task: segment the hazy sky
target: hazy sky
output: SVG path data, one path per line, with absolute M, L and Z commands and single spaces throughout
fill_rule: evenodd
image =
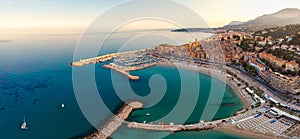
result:
M 75 30 L 79 31 L 86 27 L 99 15 L 105 11 L 118 4 L 124 2 L 123 0 L 0 0 L 0 29 L 4 30 L 17 29 L 50 29 Z M 264 14 L 268 14 L 273 13 L 285 8 L 300 8 L 300 0 L 228 0 L 175 0 L 190 8 L 199 14 L 208 24 L 211 27 L 223 26 L 231 21 L 248 21 Z

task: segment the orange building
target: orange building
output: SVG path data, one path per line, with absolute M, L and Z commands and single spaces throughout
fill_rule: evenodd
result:
M 270 61 L 276 65 L 276 66 L 281 67 L 287 63 L 287 61 L 280 58 L 276 58 L 272 61 Z
M 205 59 L 207 58 L 206 55 L 205 51 L 204 51 L 202 46 L 198 40 L 196 38 L 194 42 L 190 42 L 187 47 L 186 45 L 185 48 L 188 48 L 190 54 L 192 58 L 201 59 Z
M 298 71 L 299 67 L 299 64 L 294 61 L 289 61 L 291 62 L 287 62 L 286 65 L 286 70 L 297 71 Z
M 261 52 L 259 55 L 260 58 L 263 59 L 267 60 L 268 61 L 273 64 L 274 64 L 279 67 L 281 67 L 287 63 L 287 61 L 280 58 L 278 58 L 275 56 L 271 54 L 269 54 L 265 52 Z

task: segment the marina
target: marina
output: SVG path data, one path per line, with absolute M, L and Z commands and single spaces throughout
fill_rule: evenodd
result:
M 135 51 L 125 52 L 113 53 L 104 55 L 92 58 L 82 59 L 81 59 L 78 61 L 71 62 L 70 66 L 71 65 L 72 66 L 78 67 L 90 64 L 94 64 L 101 63 L 112 60 L 113 59 L 117 57 L 117 56 L 124 55 L 129 55 L 134 54 L 139 52 L 143 52 L 146 50 L 139 50 Z

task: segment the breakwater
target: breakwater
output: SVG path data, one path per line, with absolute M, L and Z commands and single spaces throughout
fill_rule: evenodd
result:
M 109 120 L 96 132 L 83 138 L 84 139 L 104 139 L 108 138 L 121 126 L 125 119 L 127 119 L 129 115 L 134 109 L 138 109 L 143 107 L 143 103 L 142 103 L 138 101 L 131 101 L 124 104 L 124 105 L 116 115 L 115 115 Z
M 131 80 L 138 80 L 141 78 L 138 76 L 134 76 L 130 74 L 126 71 L 123 69 L 117 68 L 116 66 L 110 65 L 104 65 L 103 68 L 114 70 L 124 75 Z

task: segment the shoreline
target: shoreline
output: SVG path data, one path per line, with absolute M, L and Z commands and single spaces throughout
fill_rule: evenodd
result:
M 250 107 L 250 103 L 246 100 L 241 93 L 239 88 L 238 87 L 234 85 L 233 80 L 229 80 L 227 79 L 227 75 L 225 75 L 216 71 L 217 72 L 211 72 L 212 69 L 210 69 L 206 67 L 195 67 L 182 64 L 177 64 L 177 65 L 172 63 L 160 62 L 161 63 L 153 64 L 151 66 L 147 66 L 143 67 L 137 69 L 133 68 L 134 70 L 133 71 L 137 70 L 141 70 L 152 66 L 161 66 L 172 67 L 177 67 L 185 69 L 190 70 L 203 74 L 210 76 L 213 78 L 216 78 L 226 83 L 226 85 L 230 86 L 236 93 L 238 97 L 239 97 L 243 104 L 243 108 L 241 110 L 243 110 Z M 267 139 L 272 138 L 277 139 L 283 139 L 281 138 L 273 136 L 271 137 L 269 135 L 265 135 L 261 133 L 258 133 L 250 131 L 241 130 L 229 125 L 224 126 L 226 127 L 216 127 L 213 129 L 211 130 L 219 130 L 227 133 L 231 133 L 240 135 L 248 137 L 263 138 Z M 131 75 L 125 70 L 121 70 L 111 65 L 104 65 L 103 68 L 114 70 L 124 75 L 130 79 L 133 80 L 139 80 L 139 76 L 135 76 Z M 236 113 L 240 110 L 239 110 L 234 113 Z

